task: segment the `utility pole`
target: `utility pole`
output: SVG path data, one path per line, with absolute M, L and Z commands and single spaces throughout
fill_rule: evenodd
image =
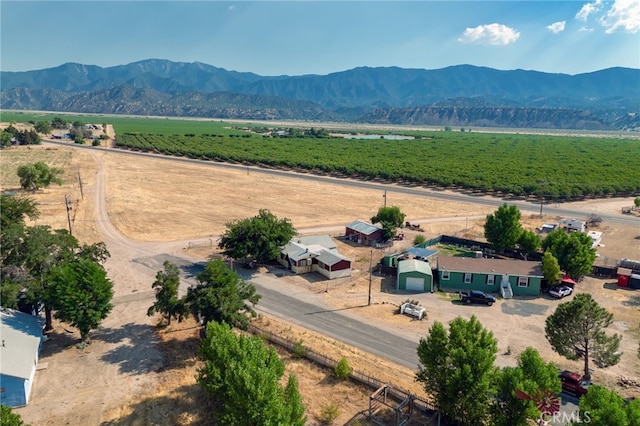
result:
M 385 190 L 383 195 L 384 201 L 384 206 L 386 209 L 387 199 L 387 191 Z
M 371 251 L 370 261 L 370 265 L 369 272 L 370 270 L 369 277 L 369 289 L 368 302 L 368 306 L 370 306 L 372 302 L 372 297 L 371 293 L 372 285 L 372 264 L 373 252 L 373 248 Z
M 69 231 L 70 235 L 72 235 L 72 227 L 70 213 L 72 209 L 72 205 L 71 207 L 70 202 L 68 195 L 65 195 L 65 203 L 67 214 L 68 223 Z

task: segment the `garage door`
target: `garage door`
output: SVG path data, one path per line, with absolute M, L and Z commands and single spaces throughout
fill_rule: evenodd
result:
M 408 277 L 407 276 L 406 283 L 406 290 L 420 291 L 424 291 L 424 278 Z

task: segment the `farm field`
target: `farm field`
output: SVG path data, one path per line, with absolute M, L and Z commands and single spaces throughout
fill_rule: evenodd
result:
M 640 163 L 640 141 L 530 135 L 507 135 L 440 132 L 412 140 L 348 140 L 332 138 L 267 138 L 249 133 L 242 135 L 180 135 L 126 134 L 118 136 L 116 146 L 123 148 L 207 160 L 244 163 L 366 179 L 450 188 L 469 189 L 485 193 L 537 196 L 542 193 L 546 199 L 562 200 L 594 196 L 630 195 L 640 190 L 640 171 L 630 165 Z M 628 167 L 614 167 L 613 159 L 625 154 Z
M 71 194 L 75 204 L 74 235 L 88 242 L 106 240 L 113 257 L 106 266 L 116 286 L 115 311 L 95 334 L 93 344 L 81 352 L 73 347 L 74 339 L 58 323 L 53 341 L 59 350 L 47 353 L 48 369 L 38 372 L 33 403 L 19 411 L 31 424 L 207 424 L 191 413 L 202 401 L 185 391 L 194 390 L 194 360 L 183 354 L 176 364 L 166 361 L 172 352 L 157 340 L 193 342 L 188 322 L 163 335 L 153 328 L 156 319 L 144 315 L 153 297 L 150 288 L 154 272 L 142 267 L 150 253 L 168 253 L 197 260 L 209 258 L 214 252 L 208 248 L 189 249 L 189 240 L 204 240 L 220 233 L 227 221 L 254 215 L 259 208 L 268 208 L 279 216 L 290 217 L 296 227 L 339 235 L 344 224 L 356 218 L 368 219 L 382 202 L 381 192 L 314 183 L 299 187 L 299 181 L 293 178 L 266 177 L 256 173 L 174 163 L 156 159 L 142 159 L 105 151 L 89 151 L 51 146 L 2 150 L 2 189 L 16 189 L 17 183 L 10 170 L 16 164 L 36 158 L 66 169 L 63 187 L 51 187 L 33 196 L 47 209 L 38 223 L 64 229 L 67 225 L 62 200 L 65 194 Z M 446 295 L 423 294 L 424 304 L 429 307 L 427 321 L 420 322 L 395 314 L 394 304 L 408 296 L 394 292 L 392 284 L 377 275 L 374 281 L 374 305 L 369 309 L 358 307 L 366 297 L 369 250 L 341 244 L 339 249 L 357 261 L 353 280 L 333 284 L 325 293 L 325 282 L 295 277 L 279 278 L 279 286 L 307 291 L 309 299 L 318 298 L 340 309 L 349 308 L 352 313 L 412 337 L 422 336 L 434 320 L 449 321 L 459 310 Z M 557 302 L 546 300 L 520 301 L 521 305 L 511 306 L 505 302 L 492 311 L 479 310 L 482 322 L 496 334 L 502 352 L 511 347 L 513 355 L 499 355 L 501 365 L 510 365 L 523 345 L 530 344 L 546 350 L 544 356 L 572 369 L 577 365 L 553 355 L 539 331 L 540 310 L 550 311 Z M 495 209 L 468 203 L 432 201 L 395 193 L 388 203 L 400 206 L 410 220 L 420 220 L 428 237 L 443 233 L 480 238 L 483 221 L 479 218 Z M 617 331 L 624 333 L 625 361 L 613 369 L 597 370 L 600 378 L 615 387 L 615 375 L 632 375 L 640 366 L 632 351 L 638 344 L 637 299 L 632 293 L 615 290 L 607 280 L 588 279 L 580 289 L 596 293 L 599 301 L 614 312 Z M 273 329 L 293 340 L 302 339 L 306 345 L 335 354 L 345 353 L 354 368 L 384 370 L 411 389 L 413 372 L 292 324 L 282 323 L 264 313 L 262 327 Z M 320 385 L 332 383 L 326 372 L 311 371 L 310 366 L 288 366 L 299 376 L 312 425 L 323 405 L 336 401 L 344 408 L 338 421 L 344 422 L 366 407 L 367 394 L 346 388 L 331 390 Z M 637 228 L 604 223 L 603 255 L 613 258 L 640 256 L 640 244 Z M 108 218 L 125 238 L 124 242 L 102 232 L 93 203 L 100 170 L 105 172 Z M 619 213 L 621 205 L 632 204 L 632 198 L 588 201 L 578 203 L 588 212 Z M 58 393 L 56 384 L 74 372 L 65 397 Z M 556 217 L 526 218 L 526 226 L 531 228 Z M 170 418 L 171 402 L 187 408 Z M 526 337 L 513 334 L 514 327 L 530 330 Z M 84 185 L 84 198 L 80 194 L 78 171 Z M 540 305 L 516 314 L 530 303 Z
M 378 132 L 412 135 L 412 140 L 320 138 L 272 138 L 256 132 L 285 123 L 237 123 L 214 120 L 193 120 L 152 117 L 126 117 L 108 116 L 118 135 L 115 147 L 214 161 L 234 162 L 372 180 L 457 189 L 466 189 L 483 193 L 524 197 L 543 197 L 547 200 L 575 200 L 590 197 L 628 196 L 640 191 L 640 169 L 631 165 L 640 163 L 640 140 L 620 134 L 594 138 L 578 134 L 567 136 L 544 135 L 538 132 L 525 134 L 440 131 L 405 128 L 381 128 Z M 60 114 L 27 112 L 2 112 L 4 120 L 27 121 L 49 120 Z M 106 120 L 106 116 L 64 115 L 68 121 Z M 356 128 L 345 125 L 342 131 L 354 134 Z M 376 129 L 367 125 L 366 134 Z

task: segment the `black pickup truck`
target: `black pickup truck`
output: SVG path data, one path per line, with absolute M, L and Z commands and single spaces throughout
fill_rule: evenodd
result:
M 472 290 L 467 292 L 460 292 L 460 300 L 465 303 L 469 304 L 473 303 L 486 304 L 490 306 L 494 304 L 496 300 L 493 296 L 487 294 L 481 291 Z

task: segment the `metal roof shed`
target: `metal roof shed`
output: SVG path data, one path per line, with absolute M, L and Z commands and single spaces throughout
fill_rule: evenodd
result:
M 2 344 L 0 348 L 0 379 L 4 392 L 0 392 L 0 403 L 12 407 L 25 406 L 28 402 L 39 356 L 40 345 L 43 340 L 44 320 L 41 318 L 10 309 L 2 308 L 0 312 L 0 337 Z

